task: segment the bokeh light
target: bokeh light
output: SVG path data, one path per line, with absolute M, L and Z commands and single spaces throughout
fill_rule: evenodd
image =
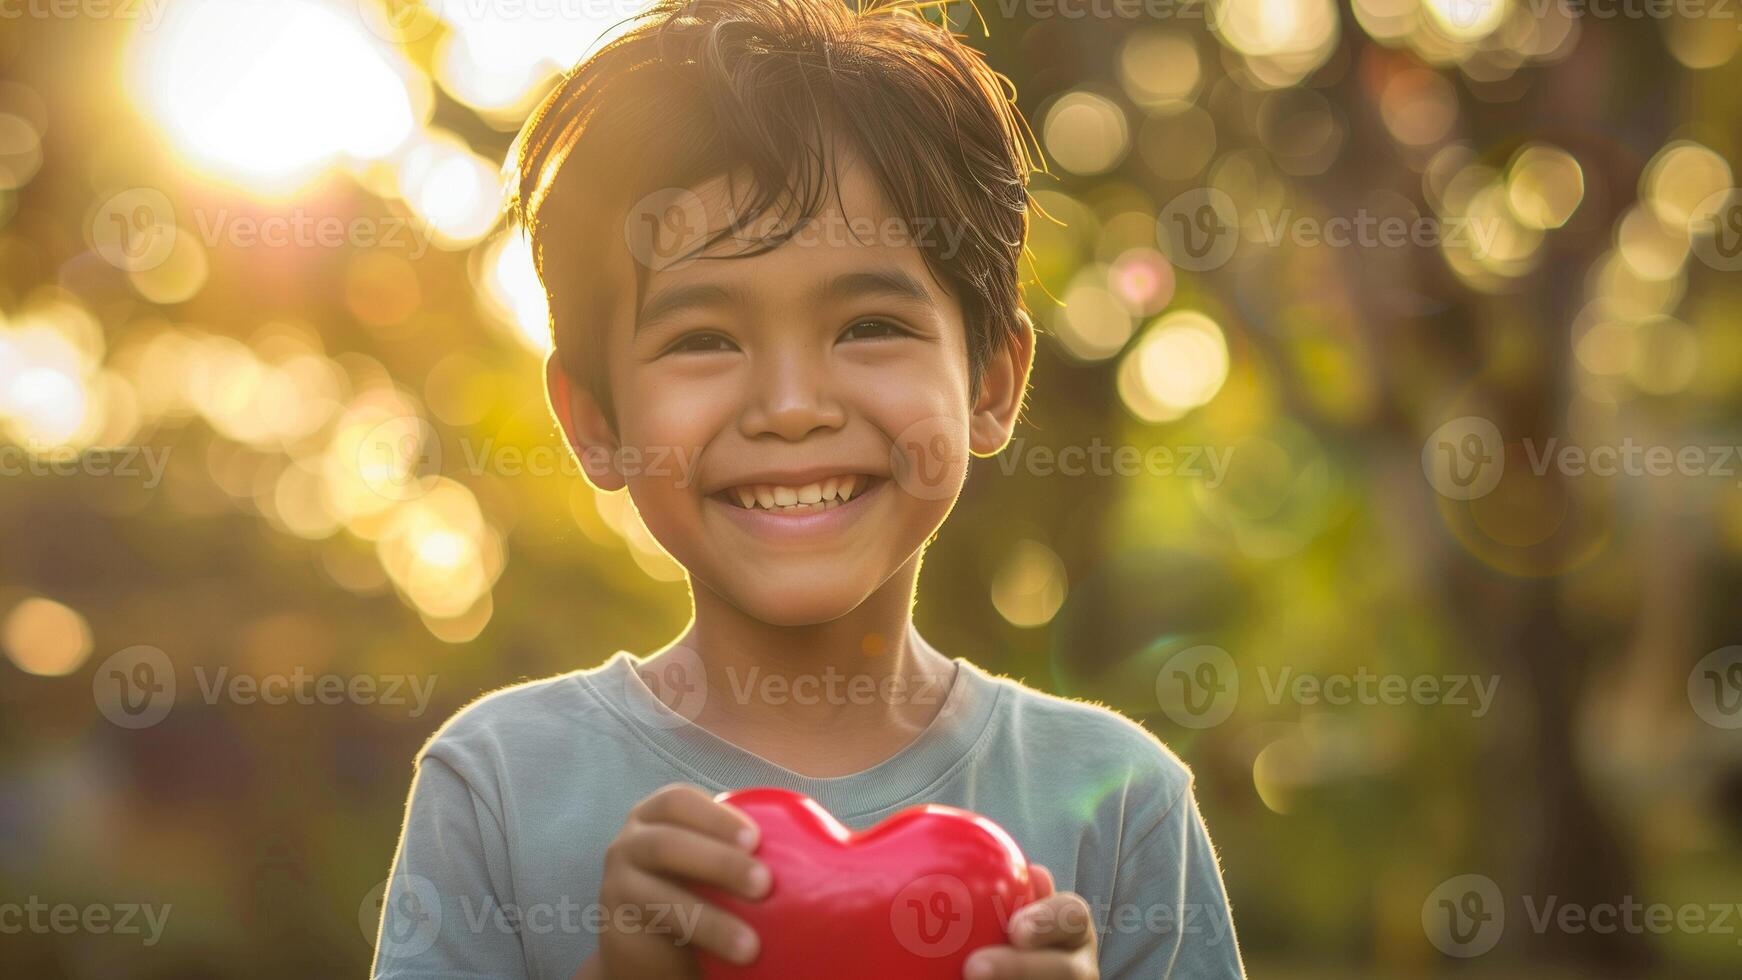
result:
M 1049 158 L 1065 170 L 1082 175 L 1105 173 L 1123 158 L 1130 145 L 1129 126 L 1124 111 L 1110 99 L 1095 93 L 1080 91 L 1067 94 L 1052 105 L 1045 115 L 1042 132 Z
M 438 3 L 429 7 L 449 28 L 437 38 L 434 62 L 434 76 L 450 95 L 501 128 L 516 128 L 552 78 L 619 31 L 624 20 L 647 4 L 638 0 L 592 3 Z
M 1170 29 L 1152 29 L 1134 33 L 1126 39 L 1120 51 L 1119 68 L 1122 87 L 1135 104 L 1151 110 L 1170 113 L 1189 106 L 1203 83 L 1204 74 L 1196 44 L 1191 33 Z
M 1570 475 L 1544 453 L 1643 444 L 1710 452 L 1733 441 L 1742 334 L 1734 327 L 1742 237 L 1730 97 L 1742 36 L 1721 13 L 1605 17 L 1576 3 L 1460 0 L 1214 0 L 1201 12 L 1114 4 L 992 8 L 929 5 L 1012 80 L 1048 172 L 1035 175 L 1021 293 L 1040 334 L 1031 391 L 1005 456 L 980 461 L 948 526 L 929 544 L 916 616 L 936 647 L 1049 690 L 1118 707 L 1193 766 L 1255 976 L 1426 976 L 1443 968 L 1416 914 L 1437 880 L 1480 864 L 1508 891 L 1717 900 L 1733 890 L 1734 740 L 1690 705 L 1689 668 L 1720 635 L 1742 537 L 1742 502 L 1732 477 Z M 504 222 L 503 164 L 528 111 L 643 0 L 562 3 L 437 0 L 177 0 L 140 10 L 157 19 L 0 18 L 0 537 L 0 669 L 13 671 L 14 791 L 0 800 L 1 853 L 41 890 L 91 902 L 90 867 L 131 897 L 152 894 L 199 919 L 166 935 L 152 968 L 194 977 L 261 955 L 298 977 L 354 971 L 368 952 L 347 911 L 383 874 L 403 809 L 406 766 L 442 720 L 485 691 L 661 645 L 685 625 L 685 578 L 629 495 L 588 485 L 548 413 L 537 361 L 552 351 L 551 315 L 527 239 Z M 375 704 L 264 711 L 180 693 L 169 725 L 141 734 L 114 727 L 92 705 L 94 663 L 139 642 L 162 647 L 185 684 L 223 669 L 440 677 L 429 712 L 413 718 Z M 1509 927 L 1507 945 L 1464 967 L 1509 976 L 1614 972 L 1727 978 L 1728 938 L 1587 933 L 1538 946 Z M 1367 670 L 1502 681 L 1490 716 L 1451 705 L 1300 704 L 1285 680 Z M 1159 687 L 1170 656 L 1199 643 L 1227 648 L 1240 692 L 1226 721 L 1194 728 Z M 1493 424 L 1502 444 L 1446 443 L 1465 465 L 1503 463 L 1504 476 L 1472 500 L 1444 492 L 1423 440 L 1473 419 Z M 112 967 L 103 945 L 21 934 L 25 975 Z M 1207 261 L 1178 249 L 1157 217 L 1214 193 L 1232 206 L 1193 214 L 1235 250 Z M 251 245 L 228 232 L 279 219 L 343 226 L 341 241 Z M 1421 241 L 1336 243 L 1291 234 L 1374 219 L 1426 232 Z M 1139 469 L 1064 476 L 1061 452 L 1081 449 Z M 1558 858 L 1618 848 L 1631 856 L 1593 879 Z M 116 240 L 132 227 L 164 232 L 145 262 Z M 173 211 L 112 224 L 147 194 Z
M 46 598 L 34 597 L 23 600 L 12 608 L 0 625 L 0 640 L 13 663 L 24 672 L 42 676 L 59 676 L 69 674 L 78 669 L 91 653 L 93 646 L 91 630 L 83 617 L 70 607 Z
M 1042 542 L 1031 539 L 1021 539 L 1016 542 L 1010 554 L 992 580 L 991 589 L 992 602 L 1001 616 L 1012 625 L 1024 628 L 1038 627 L 1050 622 L 1057 613 L 1066 598 L 1067 584 L 1066 571 L 1062 561 L 1054 551 Z
M 1209 402 L 1221 390 L 1229 371 L 1228 349 L 1220 327 L 1209 316 L 1193 310 L 1180 310 L 1166 314 L 1147 328 L 1125 357 L 1119 368 L 1117 384 L 1122 403 L 1139 419 L 1153 423 L 1171 421 Z
M 1585 189 L 1583 173 L 1577 161 L 1564 151 L 1552 146 L 1538 143 L 1521 148 L 1513 157 L 1507 172 L 1508 203 L 1514 215 L 1526 226 L 1538 229 L 1560 228 L 1569 220 L 1584 198 Z
M 264 194 L 286 193 L 301 187 L 337 160 L 367 161 L 387 156 L 412 135 L 429 101 L 418 89 L 419 79 L 394 52 L 367 31 L 361 18 L 318 0 L 183 0 L 166 8 L 161 24 L 135 34 L 128 74 L 130 89 L 191 165 L 203 173 Z

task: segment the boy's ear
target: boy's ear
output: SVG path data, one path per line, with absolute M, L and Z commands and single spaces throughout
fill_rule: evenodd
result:
M 599 490 L 608 492 L 621 489 L 627 484 L 618 464 L 618 443 L 616 435 L 591 391 L 574 383 L 558 361 L 558 356 L 554 351 L 546 358 L 545 377 L 550 408 L 590 483 Z
M 985 367 L 978 396 L 969 423 L 970 450 L 976 455 L 989 456 L 1000 451 L 1010 440 L 1024 400 L 1034 353 L 1034 327 L 1027 312 L 1019 310 L 1016 317 L 1017 327 L 1000 351 L 991 358 Z

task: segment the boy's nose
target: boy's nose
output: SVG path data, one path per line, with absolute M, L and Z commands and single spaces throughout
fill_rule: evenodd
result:
M 826 372 L 809 357 L 789 356 L 771 360 L 752 376 L 752 388 L 741 421 L 743 432 L 748 437 L 771 435 L 787 441 L 798 441 L 818 430 L 838 429 L 845 424 L 845 409 L 839 400 L 833 396 Z

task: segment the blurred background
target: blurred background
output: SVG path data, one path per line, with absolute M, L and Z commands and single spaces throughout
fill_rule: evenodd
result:
M 1254 977 L 1739 977 L 1742 959 L 1742 436 L 1742 212 L 1733 189 L 1742 107 L 1742 15 L 1727 3 L 1524 0 L 988 0 L 937 8 L 1014 83 L 1052 170 L 1037 178 L 1029 301 L 1043 330 L 1032 404 L 1010 455 L 980 462 L 925 568 L 920 626 L 940 648 L 1049 690 L 1105 701 L 1144 723 L 1194 767 Z M 501 161 L 531 105 L 635 4 L 613 0 L 8 0 L 0 9 L 0 972 L 9 977 L 326 977 L 364 974 L 416 749 L 452 711 L 491 688 L 658 647 L 686 622 L 684 585 L 621 495 L 594 494 L 562 452 L 539 388 L 547 316 L 525 243 L 501 223 Z

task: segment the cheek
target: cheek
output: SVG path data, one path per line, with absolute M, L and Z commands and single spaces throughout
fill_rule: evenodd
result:
M 647 393 L 638 398 L 620 414 L 620 435 L 625 446 L 635 446 L 647 451 L 693 455 L 712 438 L 730 416 L 730 401 L 718 385 L 709 385 L 655 381 L 638 381 L 638 391 Z
M 968 432 L 969 415 L 966 392 L 950 378 L 934 374 L 923 379 L 928 383 L 901 385 L 870 407 L 878 427 L 889 440 L 889 467 L 896 489 L 915 501 L 949 508 L 964 482 L 970 458 Z

